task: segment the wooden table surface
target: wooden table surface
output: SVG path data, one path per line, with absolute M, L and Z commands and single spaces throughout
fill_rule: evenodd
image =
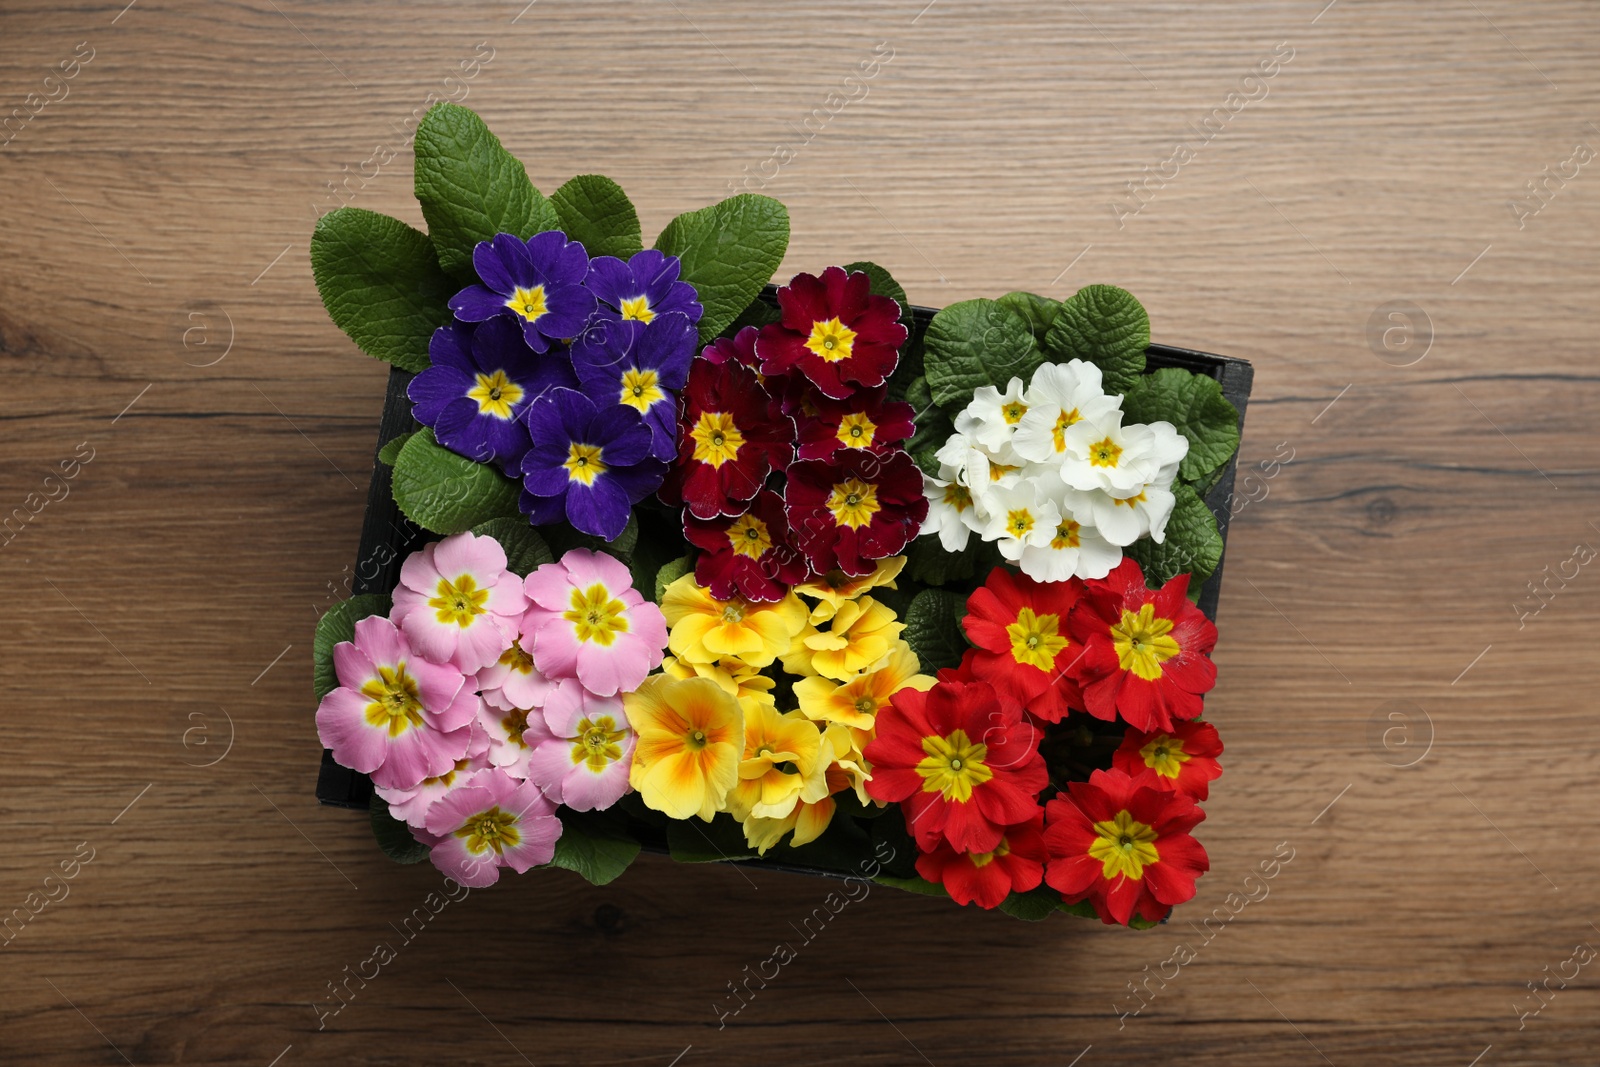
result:
M 1593 59 L 1600 9 L 1588 2 L 970 3 L 372 3 L 8 0 L 0 17 L 0 137 L 0 449 L 5 679 L 0 912 L 23 908 L 0 952 L 0 1061 L 9 1064 L 1081 1064 L 1595 1064 L 1600 1030 L 1600 851 L 1596 649 L 1600 378 L 1593 367 L 1600 83 Z M 309 277 L 308 238 L 318 213 L 346 200 L 423 225 L 411 189 L 408 123 L 441 96 L 477 107 L 545 191 L 581 171 L 614 176 L 636 200 L 647 233 L 742 184 L 786 201 L 795 234 L 782 273 L 871 257 L 928 306 L 1022 287 L 1061 298 L 1091 280 L 1131 288 L 1150 309 L 1156 341 L 1250 358 L 1257 370 L 1241 462 L 1258 470 L 1231 531 L 1211 717 L 1228 747 L 1201 832 L 1213 870 L 1167 927 L 1140 934 L 1060 916 L 1041 926 L 879 888 L 804 943 L 796 931 L 829 888 L 811 878 L 645 860 L 605 889 L 558 870 L 511 878 L 400 929 L 443 883 L 432 867 L 395 868 L 376 851 L 363 817 L 315 804 L 311 628 L 352 567 L 387 368 L 363 356 L 326 318 Z M 786 939 L 800 953 L 735 1016 L 728 990 Z M 395 955 L 335 1016 L 331 991 L 382 945 Z M 876 76 L 846 84 L 878 52 Z

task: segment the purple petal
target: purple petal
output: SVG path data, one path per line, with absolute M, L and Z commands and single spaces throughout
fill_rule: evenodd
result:
M 435 367 L 445 366 L 458 368 L 468 372 L 475 366 L 471 358 L 473 331 L 470 327 L 454 323 L 437 328 L 430 339 L 429 348 L 430 363 Z
M 630 467 L 608 470 L 607 476 L 626 496 L 630 502 L 638 502 L 657 490 L 663 482 L 668 467 L 667 463 L 652 459 L 646 459 Z
M 575 482 L 569 487 L 566 504 L 567 515 L 574 527 L 583 532 L 602 537 L 609 541 L 619 536 L 627 524 L 631 503 L 625 490 L 609 471 L 595 479 L 594 485 L 586 486 Z
M 419 422 L 430 426 L 434 425 L 443 409 L 453 401 L 465 398 L 475 381 L 471 374 L 452 366 L 440 366 L 436 365 L 421 372 L 408 386 L 407 394 L 413 403 L 413 417 Z
M 613 256 L 600 256 L 591 260 L 585 286 L 602 301 L 614 308 L 620 308 L 622 299 L 636 295 L 634 275 L 628 264 Z
M 656 316 L 642 332 L 638 349 L 639 366 L 658 369 L 663 386 L 674 391 L 681 390 L 686 382 L 697 339 L 697 331 L 686 315 L 676 313 Z
M 588 443 L 603 445 L 603 462 L 609 467 L 631 466 L 649 456 L 654 434 L 644 423 L 639 413 L 628 406 L 616 404 L 600 410 L 588 427 Z
M 565 494 L 543 497 L 535 495 L 525 490 L 519 498 L 519 509 L 528 516 L 532 525 L 547 525 L 563 521 L 566 517 L 566 499 Z
M 462 290 L 449 299 L 448 306 L 458 319 L 467 322 L 480 322 L 501 314 L 507 312 L 505 298 L 480 285 L 473 285 Z

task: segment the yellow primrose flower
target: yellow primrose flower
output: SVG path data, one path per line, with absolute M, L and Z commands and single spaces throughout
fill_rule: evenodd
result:
M 843 602 L 831 619 L 827 632 L 808 625 L 784 657 L 785 670 L 802 676 L 819 675 L 843 682 L 876 664 L 889 654 L 904 627 L 890 608 L 869 597 Z
M 776 603 L 749 602 L 741 598 L 725 601 L 714 599 L 706 589 L 696 584 L 691 573 L 676 580 L 665 590 L 660 606 L 671 629 L 668 646 L 679 659 L 694 663 L 710 664 L 732 657 L 757 670 L 767 666 L 788 649 L 794 636 L 805 626 L 806 608 L 792 592 Z
M 792 848 L 812 842 L 826 830 L 837 808 L 833 795 L 854 787 L 865 803 L 877 803 L 864 796 L 864 783 L 868 777 L 856 746 L 856 737 L 849 728 L 835 724 L 829 726 L 823 735 L 817 765 L 820 773 L 809 779 L 792 810 L 781 818 L 750 816 L 743 823 L 747 844 L 763 854 L 779 843 L 785 834 L 793 831 Z
M 842 571 L 834 570 L 819 578 L 796 586 L 793 592 L 819 600 L 811 610 L 809 621 L 815 626 L 833 617 L 841 605 L 876 587 L 896 588 L 895 580 L 907 561 L 904 555 L 882 559 L 878 562 L 873 572 L 862 576 L 847 576 Z
M 693 663 L 670 656 L 663 658 L 662 672 L 674 678 L 706 677 L 712 680 L 746 707 L 754 705 L 776 706 L 772 690 L 776 684 L 775 680 L 760 673 L 740 660 L 733 658 L 724 658 L 711 663 Z
M 795 682 L 793 688 L 801 711 L 815 721 L 838 723 L 868 731 L 874 726 L 876 714 L 889 704 L 893 694 L 906 687 L 925 692 L 936 684 L 936 678 L 919 673 L 919 661 L 907 643 L 901 639 L 883 662 L 843 683 L 824 677 L 809 677 Z
M 638 690 L 624 695 L 624 710 L 638 737 L 628 780 L 647 806 L 681 820 L 697 815 L 708 823 L 725 802 L 729 792 L 738 782 L 743 726 L 742 706 L 713 680 L 704 678 L 677 679 L 660 673 L 647 677 Z
M 810 781 L 812 793 L 819 795 L 827 762 L 820 760 L 822 735 L 816 724 L 797 711 L 780 714 L 774 709 L 747 706 L 744 724 L 744 756 L 738 767 L 739 781 L 727 798 L 726 809 L 741 821 L 752 816 L 766 818 L 782 817 L 791 811 Z

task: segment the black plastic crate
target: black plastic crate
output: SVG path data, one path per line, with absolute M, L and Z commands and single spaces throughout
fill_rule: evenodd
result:
M 400 565 L 408 554 L 437 536 L 412 524 L 399 510 L 392 497 L 392 468 L 376 460 L 376 451 L 393 438 L 421 429 L 412 417 L 406 390 L 414 374 L 392 367 L 375 451 L 372 476 L 351 594 L 390 593 L 398 585 Z M 1238 410 L 1241 434 L 1253 378 L 1253 367 L 1246 360 L 1153 344 L 1147 350 L 1147 370 L 1177 367 L 1218 380 L 1223 394 Z M 367 776 L 336 764 L 330 751 L 324 750 L 316 788 L 317 799 L 325 804 L 368 810 L 372 785 Z M 1205 499 L 1216 518 L 1222 539 L 1226 542 L 1238 457 L 1237 452 Z M 1226 553 L 1221 564 L 1202 586 L 1198 605 L 1208 618 L 1215 620 Z M 938 309 L 912 307 L 919 329 L 925 330 Z M 831 875 L 836 872 L 793 867 L 762 861 L 762 867 Z M 766 295 L 770 301 L 776 289 L 769 287 Z

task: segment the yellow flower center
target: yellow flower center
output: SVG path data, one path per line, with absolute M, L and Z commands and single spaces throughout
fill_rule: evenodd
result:
M 646 296 L 641 296 L 622 299 L 620 309 L 621 317 L 625 320 L 636 320 L 647 324 L 652 321 L 655 316 Z
M 1059 414 L 1052 430 L 1052 435 L 1054 450 L 1059 453 L 1065 451 L 1065 430 L 1082 419 L 1078 409 L 1074 408 L 1069 411 L 1064 411 Z
M 437 621 L 442 624 L 456 623 L 461 628 L 469 627 L 475 617 L 485 613 L 490 590 L 477 588 L 474 578 L 469 574 L 462 574 L 452 583 L 449 579 L 441 578 L 436 588 L 436 595 L 428 600 L 428 605 L 436 610 Z
M 1092 466 L 1107 467 L 1116 467 L 1123 449 L 1108 436 L 1089 446 L 1089 461 Z
M 519 641 L 514 641 L 510 647 L 499 658 L 498 663 L 518 673 L 525 674 L 531 673 L 534 667 L 534 662 L 531 656 L 522 648 Z
M 1003 837 L 993 851 L 985 853 L 977 853 L 969 854 L 969 858 L 974 866 L 981 869 L 997 858 L 1008 855 L 1010 851 L 1007 839 Z
M 1140 749 L 1140 754 L 1147 767 L 1152 769 L 1160 776 L 1175 779 L 1180 776 L 1183 764 L 1193 757 L 1184 751 L 1184 742 L 1180 739 L 1161 734 L 1151 740 Z
M 973 506 L 972 496 L 968 488 L 959 484 L 953 483 L 943 489 L 943 502 L 947 505 L 952 507 L 959 513 L 963 512 Z
M 922 746 L 926 755 L 914 768 L 924 778 L 923 792 L 940 792 L 946 801 L 964 803 L 970 800 L 974 788 L 990 780 L 994 773 L 984 762 L 988 747 L 980 742 L 972 742 L 963 729 L 956 729 L 945 737 L 931 736 L 922 738 Z
M 1088 855 L 1103 862 L 1103 877 L 1111 879 L 1124 875 L 1135 880 L 1142 879 L 1144 867 L 1161 860 L 1155 845 L 1157 835 L 1153 828 L 1134 819 L 1127 810 L 1121 810 L 1113 819 L 1095 823 L 1093 827 L 1098 836 L 1088 847 Z
M 696 752 L 703 750 L 710 742 L 704 730 L 698 728 L 694 728 L 685 732 L 683 739 L 685 746 Z
M 503 370 L 496 369 L 492 375 L 476 374 L 476 385 L 467 393 L 468 397 L 478 403 L 480 414 L 486 414 L 505 420 L 512 418 L 512 407 L 524 396 L 524 390 L 509 379 Z
M 531 288 L 516 288 L 511 297 L 506 300 L 506 306 L 529 322 L 535 321 L 547 312 L 544 287 L 539 285 Z
M 867 448 L 873 444 L 876 427 L 864 413 L 853 413 L 842 418 L 836 437 L 844 447 Z
M 1051 548 L 1058 550 L 1080 547 L 1080 534 L 1081 524 L 1071 519 L 1064 519 L 1058 526 L 1054 537 L 1051 542 Z
M 991 482 L 998 482 L 1007 475 L 1020 470 L 1020 465 L 1011 465 L 999 463 L 991 463 L 989 468 Z
M 1001 407 L 1002 420 L 1008 425 L 1016 425 L 1026 413 L 1028 409 L 1027 405 L 1018 400 L 1009 402 Z
M 524 710 L 514 710 L 501 719 L 501 727 L 507 731 L 509 738 L 509 742 L 514 745 L 523 746 L 523 735 L 527 727 L 527 718 L 528 712 Z
M 855 528 L 869 524 L 881 507 L 876 498 L 876 486 L 853 477 L 834 486 L 827 503 L 828 508 L 834 516 L 838 525 Z
M 520 840 L 520 834 L 516 827 L 517 817 L 502 810 L 497 806 L 470 817 L 462 827 L 454 832 L 455 837 L 466 839 L 468 850 L 476 855 L 492 850 L 498 855 L 507 847 L 514 847 Z
M 864 695 L 857 699 L 854 703 L 855 710 L 859 713 L 864 714 L 875 714 L 878 709 L 878 702 L 870 696 Z
M 826 362 L 837 362 L 851 357 L 856 332 L 845 326 L 837 316 L 825 321 L 814 321 L 812 330 L 804 345 L 810 350 Z
M 727 535 L 735 554 L 753 559 L 759 559 L 772 548 L 773 543 L 766 524 L 754 516 L 747 514 L 736 519 L 727 530 Z
M 745 440 L 730 414 L 721 412 L 704 412 L 690 434 L 691 438 L 695 443 L 693 458 L 716 469 L 726 462 L 735 460 Z
M 1036 614 L 1031 608 L 1023 607 L 1019 612 L 1017 620 L 1005 629 L 1012 643 L 1011 651 L 1015 661 L 1020 664 L 1030 665 L 1042 670 L 1050 670 L 1056 658 L 1070 643 L 1067 637 L 1059 633 L 1059 616 L 1055 614 Z
M 586 486 L 592 486 L 596 478 L 608 469 L 602 460 L 603 447 L 573 442 L 570 447 L 569 458 L 562 465 L 568 470 L 570 480 Z
M 1172 620 L 1154 616 L 1153 604 L 1145 603 L 1137 614 L 1124 609 L 1120 622 L 1111 627 L 1112 642 L 1122 668 L 1145 680 L 1155 680 L 1163 675 L 1163 662 L 1179 654 L 1181 650 L 1177 642 L 1170 634 L 1174 624 Z
M 1023 508 L 1008 511 L 1006 524 L 1007 530 L 1013 537 L 1020 539 L 1030 532 L 1036 524 L 1030 510 Z
M 591 773 L 601 773 L 610 764 L 621 758 L 621 743 L 626 736 L 626 731 L 620 728 L 611 716 L 600 716 L 593 720 L 585 717 L 578 724 L 576 737 L 571 746 L 571 760 L 574 765 L 586 762 Z
M 1145 491 L 1141 490 L 1137 495 L 1127 498 L 1113 498 L 1113 502 L 1114 506 L 1125 506 L 1132 509 L 1139 503 L 1147 502 Z
M 647 412 L 652 405 L 665 398 L 665 394 L 659 385 L 659 374 L 653 370 L 632 368 L 624 372 L 621 385 L 620 402 L 635 409 L 641 413 Z
M 616 634 L 628 632 L 630 628 L 625 605 L 621 600 L 613 597 L 603 584 L 597 583 L 585 590 L 572 590 L 570 609 L 563 613 L 563 618 L 573 624 L 576 638 L 581 642 L 592 641 L 602 647 L 614 644 Z
M 365 722 L 375 727 L 386 728 L 390 737 L 398 736 L 411 727 L 422 727 L 421 704 L 417 680 L 406 673 L 404 661 L 392 668 L 381 666 L 377 668 L 380 677 L 367 681 L 359 691 L 371 701 L 364 710 Z

